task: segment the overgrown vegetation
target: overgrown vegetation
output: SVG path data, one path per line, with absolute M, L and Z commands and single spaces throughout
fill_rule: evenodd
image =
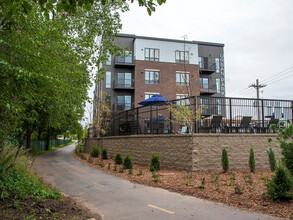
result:
M 53 199 L 57 199 L 61 198 L 60 193 L 49 188 L 39 180 L 32 170 L 31 166 L 32 162 L 27 152 L 21 149 L 18 154 L 18 157 L 15 157 L 18 149 L 14 147 L 3 147 L 0 156 L 0 196 L 2 200 L 4 200 L 12 196 L 15 199 L 25 199 L 30 197 L 35 198 L 42 199 L 46 199 L 50 198 Z
M 130 154 L 128 154 L 124 157 L 123 164 L 123 168 L 126 169 L 132 169 L 133 164 L 132 166 L 132 160 L 131 162 L 132 158 Z
M 222 153 L 221 164 L 222 162 L 222 167 L 225 173 L 226 172 L 229 170 L 229 163 L 228 154 L 226 148 L 223 148 Z
M 160 170 L 160 155 L 155 154 L 151 154 L 151 158 L 150 171 L 155 171 Z
M 95 146 L 93 146 L 93 148 L 90 154 L 91 157 L 99 157 L 99 148 Z
M 276 161 L 274 152 L 271 147 L 268 151 L 267 149 L 267 153 L 269 158 L 270 168 L 272 172 L 274 172 L 276 168 Z
M 249 163 L 249 167 L 251 172 L 255 172 L 255 164 L 254 151 L 252 146 L 250 149 Z

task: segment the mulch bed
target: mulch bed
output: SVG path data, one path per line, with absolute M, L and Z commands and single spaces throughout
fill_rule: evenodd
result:
M 99 215 L 91 212 L 91 211 L 75 201 L 69 198 L 64 196 L 63 200 L 53 200 L 55 199 L 42 200 L 31 198 L 23 200 L 18 200 L 11 197 L 4 200 L 0 200 L 0 219 L 11 219 L 15 220 L 32 219 L 49 219 L 72 219 L 85 220 L 93 218 L 97 220 L 101 219 Z
M 103 160 L 99 158 L 90 158 L 91 162 L 82 159 L 74 152 L 73 154 L 75 158 L 88 165 L 108 173 L 127 179 L 132 182 L 150 186 L 163 188 L 171 191 L 180 193 L 185 195 L 189 195 L 215 202 L 217 202 L 243 209 L 285 218 L 293 219 L 293 200 L 285 202 L 279 203 L 271 201 L 266 194 L 266 188 L 265 183 L 272 178 L 273 173 L 269 171 L 257 171 L 253 173 L 246 171 L 232 171 L 225 173 L 218 171 L 198 171 L 193 173 L 193 177 L 191 182 L 188 181 L 189 173 L 182 171 L 166 169 L 162 169 L 156 172 L 159 177 L 159 181 L 154 183 L 153 172 L 149 171 L 149 167 L 133 165 L 132 173 L 131 175 L 127 169 L 122 173 L 120 172 L 122 165 L 116 165 L 116 171 L 114 171 L 115 163 L 112 159 Z M 85 158 L 89 158 L 88 154 L 83 153 Z M 141 171 L 142 175 L 138 175 Z

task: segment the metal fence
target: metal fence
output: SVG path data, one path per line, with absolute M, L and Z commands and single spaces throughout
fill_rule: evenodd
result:
M 184 134 L 193 132 L 198 133 L 262 133 L 275 132 L 270 128 L 273 123 L 278 128 L 282 120 L 284 122 L 284 126 L 288 126 L 288 119 L 292 124 L 293 116 L 293 111 L 291 107 L 293 104 L 293 100 L 277 100 L 240 98 L 206 97 L 201 96 L 199 97 L 192 97 L 190 102 L 187 98 L 169 101 L 171 102 L 161 105 L 144 106 L 121 112 L 113 116 L 107 134 L 108 136 L 112 136 L 140 134 Z M 180 105 L 186 105 L 192 109 L 200 109 L 201 113 L 201 119 L 196 121 L 191 126 L 174 119 L 174 111 L 170 111 L 167 105 L 171 106 L 172 110 Z

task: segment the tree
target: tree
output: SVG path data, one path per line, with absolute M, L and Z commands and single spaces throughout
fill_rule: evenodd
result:
M 193 97 L 193 92 L 195 84 L 188 81 L 192 78 L 194 77 L 189 77 L 189 73 L 187 76 L 187 69 L 186 64 L 187 62 L 185 54 L 184 57 L 184 61 L 183 59 L 184 67 L 184 76 L 183 74 L 184 85 L 180 86 L 177 86 L 177 90 L 181 91 L 180 92 L 184 91 L 187 95 L 186 99 L 182 101 L 185 103 L 179 103 L 175 104 L 175 108 L 171 102 L 167 107 L 172 115 L 172 119 L 170 118 L 171 122 L 179 123 L 181 126 L 185 126 L 191 130 L 191 149 L 192 153 L 191 170 L 191 177 L 192 177 L 194 166 L 194 130 L 193 125 L 202 118 L 202 110 L 199 106 L 198 108 L 196 101 L 195 102 L 196 97 Z M 187 36 L 184 36 L 184 55 L 186 51 L 185 39 L 186 41 Z
M 229 163 L 228 154 L 226 148 L 223 148 L 222 153 L 221 164 L 222 162 L 222 167 L 225 173 L 226 172 L 229 170 Z
M 253 172 L 255 171 L 255 164 L 254 151 L 252 146 L 250 149 L 249 163 L 250 171 Z

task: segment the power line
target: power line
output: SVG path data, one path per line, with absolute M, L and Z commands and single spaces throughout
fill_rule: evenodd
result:
M 285 77 L 275 81 L 273 81 L 267 84 L 268 85 L 270 85 L 274 83 L 278 82 L 282 80 L 290 77 L 293 76 L 293 73 Z M 293 71 L 292 69 L 291 73 Z
M 266 83 L 267 81 L 271 81 L 271 78 L 274 78 L 280 74 L 282 74 L 282 75 L 280 76 L 286 75 L 288 73 L 287 71 L 290 70 L 292 70 L 290 71 L 289 72 L 291 72 L 293 70 L 290 69 L 293 69 L 293 66 L 289 68 L 280 72 L 269 77 L 261 81 Z M 287 73 L 286 73 L 283 72 L 287 72 Z M 285 73 L 284 74 L 283 74 L 281 73 Z

